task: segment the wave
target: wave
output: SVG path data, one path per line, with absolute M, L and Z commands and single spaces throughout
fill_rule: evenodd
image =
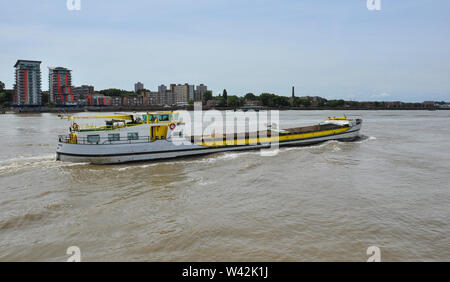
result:
M 0 220 L 0 230 L 4 230 L 9 229 L 21 227 L 35 223 L 40 221 L 45 217 L 45 213 L 24 213 L 26 214 L 12 216 L 4 220 Z
M 0 161 L 0 164 L 4 163 L 17 162 L 29 161 L 40 160 L 46 160 L 54 158 L 56 158 L 56 155 L 53 153 L 54 154 L 36 155 L 28 155 L 16 156 L 12 158 L 8 159 L 3 159 L 5 160 Z
M 0 174 L 4 174 L 9 173 L 16 172 L 23 169 L 32 168 L 44 168 L 67 167 L 81 165 L 85 165 L 88 163 L 67 163 L 56 161 L 56 154 L 52 153 L 53 154 L 29 155 L 15 156 L 11 158 L 0 161 Z
M 331 141 L 326 141 L 322 143 L 315 144 L 303 146 L 299 146 L 285 147 L 280 148 L 281 151 L 301 150 L 307 150 L 323 148 L 328 146 L 331 144 L 335 144 L 340 142 L 335 140 L 329 140 Z
M 210 164 L 226 160 L 232 160 L 240 158 L 247 157 L 252 155 L 257 156 L 261 155 L 260 150 L 253 150 L 249 151 L 242 151 L 222 152 L 214 153 L 210 155 L 206 156 L 189 156 L 183 159 L 154 161 L 151 163 L 147 163 L 140 165 L 133 164 L 129 165 L 123 165 L 120 167 L 116 167 L 112 170 L 121 171 L 125 171 L 131 169 L 144 169 L 155 166 L 168 165 L 179 164 L 183 165 L 198 164 Z M 315 150 L 323 148 L 332 145 L 333 147 L 333 151 L 340 151 L 341 149 L 338 145 L 344 142 L 340 142 L 335 140 L 331 140 L 319 144 L 304 146 L 283 147 L 279 148 L 280 152 L 285 152 L 295 150 L 295 151 L 308 150 Z
M 203 156 L 188 156 L 184 159 L 168 160 L 163 160 L 149 161 L 150 163 L 146 163 L 141 165 L 131 164 L 113 168 L 113 170 L 120 171 L 125 171 L 131 169 L 145 169 L 149 167 L 166 165 L 181 164 L 181 165 L 186 164 L 186 165 L 193 164 L 200 164 L 204 163 L 208 164 L 213 163 L 220 161 L 226 160 L 230 160 L 245 156 L 259 154 L 259 151 L 252 151 L 250 152 L 221 152 L 212 154 L 207 157 Z
M 142 168 L 143 169 L 154 166 L 158 165 L 158 163 L 149 163 L 151 164 L 135 165 L 131 165 L 123 167 L 116 168 L 112 168 L 114 169 L 112 170 L 123 171 L 130 169 Z
M 370 141 L 372 141 L 378 139 L 374 136 L 370 136 L 362 135 L 355 141 L 353 142 L 359 144 L 360 144 Z

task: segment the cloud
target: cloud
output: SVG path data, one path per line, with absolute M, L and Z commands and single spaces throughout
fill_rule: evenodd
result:
M 378 94 L 371 95 L 373 96 L 370 97 L 377 98 L 385 98 L 390 96 L 391 95 L 385 92 L 382 93 Z

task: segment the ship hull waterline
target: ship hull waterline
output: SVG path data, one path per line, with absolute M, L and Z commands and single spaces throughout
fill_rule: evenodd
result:
M 342 133 L 294 140 L 281 141 L 276 144 L 265 143 L 263 144 L 239 145 L 215 147 L 200 146 L 196 144 L 182 145 L 176 145 L 166 140 L 160 140 L 150 143 L 133 144 L 133 147 L 128 144 L 116 145 L 89 145 L 71 144 L 59 142 L 57 149 L 57 160 L 68 162 L 100 164 L 112 164 L 147 161 L 169 159 L 210 154 L 225 152 L 263 149 L 267 149 L 274 145 L 279 147 L 288 146 L 307 146 L 332 140 L 343 141 L 352 141 L 358 138 L 361 125 L 357 125 Z M 114 146 L 114 150 L 110 149 Z

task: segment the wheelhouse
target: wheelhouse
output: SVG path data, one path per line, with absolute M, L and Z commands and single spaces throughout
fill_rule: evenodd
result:
M 179 118 L 179 112 L 149 112 L 137 114 L 119 114 L 108 116 L 59 116 L 63 119 L 67 119 L 72 121 L 70 128 L 70 134 L 66 136 L 60 136 L 60 142 L 76 144 L 116 144 L 125 143 L 150 142 L 169 138 L 171 133 L 178 126 L 184 124 Z M 78 124 L 78 120 L 88 120 L 88 122 Z

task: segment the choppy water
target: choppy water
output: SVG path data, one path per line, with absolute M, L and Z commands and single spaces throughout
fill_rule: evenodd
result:
M 0 115 L 0 261 L 66 261 L 66 248 L 74 245 L 80 247 L 83 261 L 191 261 L 337 261 L 365 261 L 367 247 L 374 245 L 381 249 L 381 259 L 385 261 L 423 260 L 431 261 L 440 260 L 450 261 L 450 129 L 450 111 L 357 111 L 346 113 L 357 115 L 364 119 L 362 140 L 350 143 L 330 142 L 308 147 L 282 148 L 277 156 L 266 157 L 257 152 L 226 153 L 168 161 L 102 166 L 55 162 L 56 135 L 65 133 L 68 125 L 54 114 Z M 335 113 L 324 111 L 287 111 L 280 114 L 282 127 L 318 122 Z

